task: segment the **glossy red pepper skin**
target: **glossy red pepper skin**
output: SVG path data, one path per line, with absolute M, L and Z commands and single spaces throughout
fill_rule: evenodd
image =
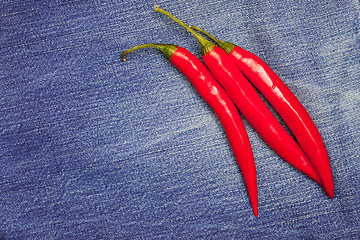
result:
M 240 111 L 269 146 L 273 149 L 285 160 L 296 168 L 304 173 L 321 185 L 320 179 L 306 155 L 295 141 L 286 131 L 267 107 L 250 83 L 243 75 L 227 53 L 222 49 L 210 42 L 174 16 L 155 5 L 155 10 L 167 16 L 189 31 L 200 43 L 204 62 L 216 78 L 224 88 Z
M 285 160 L 320 184 L 321 184 L 320 180 L 307 157 L 295 141 L 282 126 L 271 112 L 252 86 L 240 71 L 225 51 L 217 46 L 215 46 L 213 50 L 208 52 L 203 57 L 204 61 L 216 78 L 223 86 L 240 111 L 267 144 L 273 149 Z
M 334 197 L 334 186 L 328 154 L 320 134 L 314 123 L 305 108 L 285 84 L 269 66 L 256 55 L 232 43 L 219 40 L 205 31 L 195 26 L 189 26 L 201 32 L 216 42 L 220 47 L 226 51 L 240 70 L 245 76 L 265 97 L 280 115 L 292 131 L 300 145 L 309 159 L 318 175 L 327 194 L 332 198 Z
M 202 98 L 206 101 L 216 114 L 220 120 L 226 133 L 235 157 L 243 176 L 248 192 L 253 211 L 255 216 L 258 217 L 258 207 L 257 184 L 255 163 L 251 146 L 246 130 L 239 113 L 236 107 L 226 92 L 208 69 L 199 59 L 186 49 L 178 46 L 172 45 L 165 46 L 164 44 L 159 44 L 160 48 L 171 62 L 175 66 L 186 76 L 195 88 Z
M 245 50 L 238 46 L 234 46 L 232 51 L 228 53 L 240 70 L 246 77 L 265 97 L 284 120 L 294 134 L 299 144 L 302 148 L 314 167 L 322 182 L 322 184 L 327 194 L 332 198 L 334 197 L 334 190 L 333 179 L 328 154 L 320 134 L 317 128 L 305 108 L 291 91 L 272 69 L 263 61 L 251 52 Z

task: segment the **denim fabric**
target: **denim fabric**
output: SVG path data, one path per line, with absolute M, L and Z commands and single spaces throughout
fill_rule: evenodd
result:
M 0 8 L 0 239 L 360 239 L 360 174 L 359 122 L 360 116 L 360 50 L 359 27 L 360 5 L 358 0 L 324 1 L 283 1 L 273 0 L 251 1 L 198 0 L 182 1 L 158 0 L 157 4 L 189 24 L 197 25 L 222 39 L 237 44 L 261 57 L 283 80 L 305 106 L 321 133 L 330 156 L 335 186 L 335 198 L 330 200 L 316 183 L 288 164 L 269 148 L 244 119 L 253 149 L 258 173 L 259 218 L 253 216 L 244 182 L 221 124 L 212 110 L 201 98 L 183 75 L 157 49 L 146 49 L 128 54 L 128 62 L 122 62 L 119 57 L 121 52 L 136 45 L 149 42 L 173 43 L 186 48 L 201 58 L 199 44 L 189 33 L 164 16 L 153 10 L 154 1 L 131 0 L 101 1 L 67 0 L 41 1 L 1 0 Z

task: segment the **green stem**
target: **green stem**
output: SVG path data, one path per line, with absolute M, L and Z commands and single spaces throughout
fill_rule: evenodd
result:
M 171 19 L 186 29 L 197 39 L 201 46 L 203 56 L 204 55 L 206 55 L 206 53 L 212 50 L 216 46 L 198 33 L 192 29 L 187 25 L 177 18 L 168 12 L 158 7 L 160 6 L 156 5 L 155 4 L 154 8 L 156 11 L 163 14 Z
M 204 30 L 198 27 L 193 25 L 189 25 L 190 28 L 200 32 L 202 33 L 211 39 L 218 44 L 220 44 L 224 42 L 225 41 L 222 41 L 218 39 Z
M 150 43 L 145 43 L 147 44 L 142 44 L 131 48 L 123 52 L 120 56 L 123 61 L 126 61 L 125 55 L 136 50 L 144 48 L 156 48 L 162 51 L 166 57 L 167 57 L 170 61 L 172 56 L 177 49 L 177 46 L 172 44 L 151 43 Z
M 232 43 L 223 41 L 218 39 L 204 30 L 196 26 L 192 25 L 189 26 L 189 27 L 198 31 L 202 33 L 211 39 L 218 44 L 221 48 L 225 50 L 228 54 L 233 51 L 233 49 L 236 45 Z

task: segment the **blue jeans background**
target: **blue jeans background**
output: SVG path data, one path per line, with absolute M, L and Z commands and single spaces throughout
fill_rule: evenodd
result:
M 254 218 L 243 180 L 221 124 L 214 113 L 196 92 L 187 80 L 157 49 L 145 49 L 129 54 L 127 63 L 119 59 L 120 52 L 136 45 L 149 42 L 173 43 L 186 48 L 200 58 L 200 48 L 195 38 L 179 26 L 153 9 L 154 2 L 137 0 L 97 1 L 38 1 L 2 0 L 0 6 L 0 238 L 7 239 L 360 239 L 359 159 L 360 55 L 359 27 L 360 1 L 280 1 L 274 0 L 252 1 L 173 1 L 165 0 L 156 2 L 162 8 L 169 11 L 187 23 L 201 27 L 220 38 L 237 44 L 261 57 L 283 80 L 305 106 L 321 133 L 330 156 L 335 186 L 335 199 L 329 199 L 317 184 L 285 162 L 267 146 L 249 124 L 244 120 L 253 149 L 258 172 L 259 218 Z

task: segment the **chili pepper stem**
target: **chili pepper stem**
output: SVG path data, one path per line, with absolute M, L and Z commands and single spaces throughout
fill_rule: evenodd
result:
M 142 44 L 131 48 L 121 53 L 120 58 L 124 61 L 126 61 L 125 55 L 133 51 L 144 48 L 156 48 L 162 51 L 167 58 L 170 59 L 171 59 L 171 57 L 177 49 L 177 46 L 172 44 L 153 43 L 145 43 L 147 44 Z
M 234 50 L 234 48 L 236 45 L 230 42 L 223 41 L 218 39 L 204 30 L 198 27 L 193 25 L 189 25 L 190 28 L 200 32 L 202 33 L 218 44 L 219 46 L 229 54 L 230 53 Z
M 209 41 L 198 33 L 192 29 L 187 25 L 183 22 L 174 16 L 170 13 L 162 9 L 156 4 L 154 6 L 155 11 L 156 11 L 163 14 L 171 19 L 183 27 L 189 32 L 197 39 L 201 46 L 202 54 L 205 55 L 206 55 L 206 53 L 212 50 L 215 46 L 216 45 Z

